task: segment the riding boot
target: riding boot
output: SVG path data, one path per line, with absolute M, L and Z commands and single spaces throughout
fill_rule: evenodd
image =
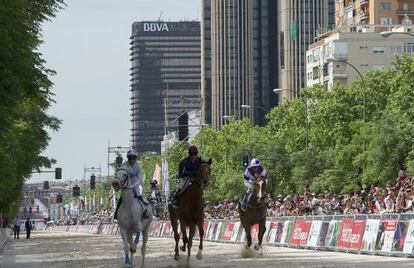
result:
M 145 200 L 144 200 L 142 196 L 139 196 L 136 198 L 144 204 L 143 217 L 144 218 L 148 218 L 148 212 L 146 207 L 147 207 L 149 203 Z
M 116 208 L 114 215 L 114 219 L 117 219 L 118 215 L 117 216 L 118 212 L 118 211 L 122 201 L 122 197 L 120 197 L 117 203 Z

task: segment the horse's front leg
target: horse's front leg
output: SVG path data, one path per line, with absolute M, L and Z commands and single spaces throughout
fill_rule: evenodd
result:
M 184 222 L 180 220 L 180 226 L 182 234 L 183 245 L 180 249 L 185 252 L 186 246 L 188 242 L 188 240 L 186 230 L 186 226 L 187 226 Z
M 198 260 L 202 260 L 202 252 L 203 246 L 204 230 L 203 228 L 204 222 L 202 221 L 198 223 L 199 236 L 200 236 L 199 250 L 196 257 Z
M 251 228 L 251 225 L 250 224 L 246 224 L 246 226 L 244 226 L 245 233 L 246 235 L 247 243 L 246 248 L 250 248 L 252 244 Z
M 258 242 L 258 245 L 256 249 L 257 250 L 259 255 L 261 256 L 263 255 L 262 246 L 262 242 L 264 234 L 266 230 L 266 219 L 263 219 L 259 224 Z
M 124 229 L 122 227 L 120 231 L 124 246 L 125 260 L 125 265 L 130 267 L 131 263 L 129 256 L 129 251 L 128 236 L 127 231 Z
M 193 241 L 194 233 L 195 235 L 196 225 L 194 224 L 190 224 L 189 229 L 189 238 L 187 247 L 188 249 L 188 256 L 187 260 L 189 261 L 189 260 L 191 253 L 191 249 Z
M 141 256 L 142 260 L 141 263 L 141 267 L 145 267 L 145 263 L 146 247 L 148 239 L 148 235 L 150 227 L 150 224 L 148 224 L 145 229 L 144 229 L 142 233 L 143 235 L 141 250 Z

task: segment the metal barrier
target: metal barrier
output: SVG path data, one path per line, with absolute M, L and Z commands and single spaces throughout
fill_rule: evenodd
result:
M 337 215 L 285 217 L 267 218 L 266 223 L 266 231 L 263 238 L 263 243 L 267 245 L 319 250 L 339 251 L 349 253 L 412 257 L 414 256 L 414 214 L 395 214 L 367 215 Z M 214 219 L 204 221 L 204 240 L 227 243 L 245 243 L 245 234 L 239 220 L 229 220 Z M 94 233 L 96 234 L 119 235 L 119 228 L 117 224 L 104 224 L 102 225 L 84 225 L 47 227 L 48 230 Z M 149 236 L 156 237 L 173 237 L 173 231 L 169 221 L 154 221 Z M 253 242 L 257 242 L 258 225 L 254 225 L 252 229 Z M 199 239 L 197 231 L 195 239 Z

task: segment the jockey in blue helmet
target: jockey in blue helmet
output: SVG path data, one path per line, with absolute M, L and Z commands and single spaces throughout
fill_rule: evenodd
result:
M 248 201 L 252 192 L 252 188 L 256 181 L 260 178 L 265 178 L 267 181 L 267 174 L 265 169 L 262 165 L 258 158 L 253 158 L 255 159 L 252 159 L 249 166 L 245 169 L 244 176 L 244 183 L 247 188 L 247 190 L 242 199 L 240 203 L 240 208 L 244 213 L 246 210 Z
M 180 185 L 172 199 L 172 204 L 174 208 L 178 208 L 179 198 L 182 193 L 191 185 L 194 178 L 195 178 L 196 174 L 199 169 L 202 162 L 201 157 L 198 156 L 198 150 L 195 145 L 191 145 L 188 149 L 188 156 L 180 161 L 179 167 L 179 171 Z
M 150 203 L 143 199 L 142 194 L 143 189 L 142 184 L 143 184 L 142 173 L 142 169 L 140 165 L 137 160 L 138 154 L 135 149 L 130 149 L 127 153 L 127 158 L 128 160 L 123 163 L 120 167 L 127 170 L 130 180 L 133 185 L 133 191 L 136 198 L 144 205 L 143 210 L 143 219 L 148 217 L 146 206 Z M 120 198 L 117 205 L 116 210 L 114 214 L 114 219 L 117 219 L 117 213 L 120 205 L 122 201 L 122 198 Z

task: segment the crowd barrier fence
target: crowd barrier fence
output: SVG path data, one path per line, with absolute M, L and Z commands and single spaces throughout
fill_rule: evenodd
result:
M 266 218 L 266 231 L 263 238 L 263 245 L 290 247 L 303 249 L 336 251 L 348 253 L 394 256 L 414 257 L 414 214 L 385 214 L 381 215 L 339 215 L 287 217 Z M 228 243 L 244 243 L 245 239 L 244 231 L 239 220 L 229 220 L 213 219 L 204 221 L 204 239 L 208 241 Z M 119 225 L 115 224 L 61 226 L 48 227 L 47 230 L 89 233 L 111 235 L 119 235 Z M 173 231 L 169 221 L 154 221 L 150 233 L 150 237 L 158 237 L 173 238 Z M 258 225 L 253 225 L 252 230 L 253 242 L 257 242 Z M 199 239 L 197 231 L 194 239 Z
M 2 252 L 5 246 L 8 239 L 10 238 L 11 234 L 11 230 L 6 228 L 0 228 L 0 253 Z

